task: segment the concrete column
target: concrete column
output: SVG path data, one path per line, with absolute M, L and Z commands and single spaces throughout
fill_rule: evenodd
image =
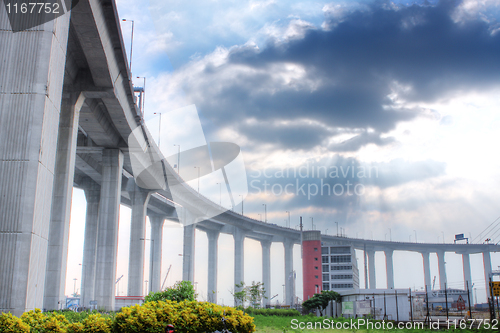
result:
M 492 271 L 491 262 L 490 252 L 489 251 L 485 251 L 484 253 L 483 251 L 483 257 L 484 271 L 486 291 L 487 298 L 490 298 L 489 278 Z
M 376 289 L 376 285 L 375 266 L 375 251 L 373 250 L 367 250 L 369 277 L 369 288 L 372 289 Z
M 385 253 L 386 265 L 387 286 L 388 289 L 394 289 L 394 280 L 393 261 L 393 250 L 385 250 L 384 253 Z
M 208 245 L 208 275 L 207 294 L 207 298 L 208 302 L 217 303 L 217 287 L 218 253 L 218 240 L 220 235 L 219 231 L 207 231 Z
M 151 226 L 151 236 L 150 259 L 150 266 L 149 281 L 150 291 L 156 292 L 161 290 L 161 271 L 162 247 L 163 225 L 165 220 L 164 216 L 153 215 L 149 215 L 149 218 Z
M 293 260 L 293 249 L 294 243 L 291 241 L 285 240 L 284 244 L 285 260 L 285 295 L 286 305 L 290 305 L 290 306 L 294 304 L 294 283 Z
M 104 149 L 102 159 L 102 173 L 101 192 L 99 210 L 96 269 L 95 296 L 98 308 L 103 308 L 108 311 L 114 311 L 115 299 L 115 289 L 118 235 L 118 228 L 119 212 L 121 197 L 121 193 L 123 158 L 123 153 L 118 149 Z
M 191 281 L 194 285 L 194 263 L 195 257 L 194 259 L 195 251 L 195 224 L 184 225 L 184 233 L 183 256 L 183 281 Z
M 268 241 L 261 241 L 262 251 L 262 276 L 263 274 L 262 280 L 264 284 L 265 292 L 264 306 L 270 304 L 271 292 L 271 259 L 270 250 L 272 242 Z
M 430 267 L 429 252 L 421 252 L 422 257 L 423 259 L 423 263 L 424 277 L 425 287 L 426 285 L 429 292 L 431 289 L 431 280 Z
M 132 206 L 131 215 L 131 226 L 130 239 L 129 256 L 128 279 L 128 296 L 143 296 L 144 292 L 144 266 L 146 234 L 146 216 L 147 206 L 151 192 L 141 188 L 134 184 L 133 189 L 129 192 Z
M 464 290 L 467 290 L 467 283 L 468 281 L 469 290 L 472 286 L 471 274 L 470 261 L 470 257 L 468 253 L 464 253 L 466 254 L 462 254 L 463 267 L 464 281 Z
M 245 235 L 243 231 L 235 226 L 233 234 L 234 242 L 234 284 L 239 284 L 240 282 L 244 282 L 244 241 Z M 235 291 L 240 291 L 239 289 L 235 288 Z
M 18 317 L 25 311 L 43 307 L 45 277 L 49 229 L 56 158 L 59 122 L 70 14 L 66 14 L 33 29 L 14 33 L 10 25 L 5 7 L 1 4 L 0 9 L 0 156 L 0 219 L 0 312 L 11 312 Z
M 100 194 L 100 186 L 89 178 L 86 179 L 84 189 L 87 203 L 84 242 L 84 248 L 82 268 L 81 293 L 81 306 L 88 308 L 91 306 L 89 302 L 95 299 L 95 274 L 97 245 L 97 240 Z
M 47 255 L 46 279 L 44 293 L 44 308 L 48 310 L 58 310 L 65 299 L 65 288 L 70 221 L 75 164 L 79 114 L 84 99 L 83 94 L 71 92 L 64 94 L 62 101 L 59 123 L 55 171 L 54 179 L 53 198 L 52 202 Z
M 445 258 L 445 252 L 443 251 L 439 251 L 437 252 L 438 260 L 439 276 L 440 282 L 440 289 L 442 290 L 446 289 L 445 284 L 447 281 L 446 275 Z

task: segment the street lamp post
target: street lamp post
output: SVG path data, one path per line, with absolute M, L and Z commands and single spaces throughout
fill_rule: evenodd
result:
M 200 192 L 200 167 L 196 167 L 197 166 L 193 167 L 196 169 L 197 168 L 198 170 L 198 195 Z
M 222 207 L 221 202 L 221 183 L 217 183 L 219 186 L 220 184 L 220 207 Z
M 392 233 L 391 228 L 387 228 L 389 229 L 390 241 L 392 241 Z
M 132 73 L 132 57 L 133 45 L 134 27 L 134 20 L 121 19 L 125 22 L 131 22 L 132 24 L 131 37 L 131 41 L 130 58 L 130 73 Z
M 415 234 L 415 241 L 417 244 L 417 234 L 416 230 L 413 230 Z
M 286 211 L 287 214 L 288 212 L 288 228 L 290 228 L 291 221 L 290 220 L 290 211 Z
M 142 102 L 142 106 L 141 111 L 142 109 L 142 114 L 144 115 L 145 104 L 145 100 L 146 84 L 146 77 L 143 77 L 137 76 L 138 80 L 139 78 L 143 78 L 143 93 Z
M 264 204 L 263 205 L 265 209 L 265 218 L 264 220 L 267 224 L 267 206 L 268 205 Z
M 162 113 L 160 112 L 156 113 L 156 112 L 153 114 L 157 115 L 155 114 L 159 114 L 159 133 L 158 148 L 160 148 L 161 140 L 161 117 Z
M 339 234 L 338 233 L 339 229 L 338 222 L 335 222 L 337 230 L 337 238 Z
M 76 284 L 77 278 L 72 279 L 74 280 L 74 297 L 76 297 Z
M 312 228 L 313 231 L 314 229 L 313 217 L 309 217 L 311 218 Z
M 243 195 L 239 195 L 241 198 L 241 202 L 242 210 L 241 215 L 243 215 L 243 202 L 244 200 Z
M 174 144 L 174 146 L 178 146 L 178 161 L 177 166 L 179 176 L 180 174 L 180 145 Z

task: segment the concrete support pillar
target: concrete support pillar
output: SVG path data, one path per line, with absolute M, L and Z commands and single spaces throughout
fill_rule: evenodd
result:
M 490 253 L 489 251 L 485 251 L 484 253 L 483 251 L 483 257 L 484 271 L 486 291 L 487 298 L 490 298 L 489 278 L 492 271 L 491 260 Z
M 129 192 L 132 206 L 131 215 L 131 227 L 129 253 L 128 282 L 128 296 L 143 296 L 144 292 L 144 266 L 146 234 L 146 216 L 147 206 L 151 192 L 141 188 L 134 184 L 133 189 Z
M 149 218 L 151 226 L 151 236 L 150 259 L 150 267 L 149 280 L 150 292 L 156 292 L 161 290 L 161 271 L 162 247 L 163 225 L 165 220 L 165 216 L 153 215 L 149 215 Z
M 285 240 L 284 244 L 285 262 L 285 299 L 286 305 L 290 305 L 290 306 L 294 305 L 294 299 L 295 297 L 294 292 L 294 288 L 295 278 L 293 270 L 293 250 L 294 242 L 287 240 Z
M 447 281 L 446 275 L 445 258 L 445 252 L 443 251 L 439 251 L 437 252 L 438 260 L 439 275 L 440 283 L 440 289 L 443 290 L 446 288 L 445 285 Z
M 271 259 L 270 250 L 272 242 L 268 241 L 261 241 L 262 251 L 262 282 L 264 283 L 265 293 L 264 306 L 270 304 L 271 292 Z
M 45 276 L 50 218 L 56 159 L 58 132 L 70 14 L 62 15 L 33 29 L 13 33 L 4 5 L 0 9 L 0 142 L 0 221 L 0 312 L 10 312 L 19 317 L 23 312 L 37 308 L 43 308 Z M 57 294 L 60 286 L 54 286 Z M 26 22 L 27 18 L 17 17 Z
M 369 289 L 376 289 L 376 285 L 375 266 L 375 251 L 373 250 L 367 250 L 368 264 L 369 285 Z
M 82 267 L 81 294 L 81 306 L 88 308 L 90 307 L 90 301 L 95 300 L 95 272 L 96 264 L 97 240 L 99 211 L 100 193 L 100 185 L 99 185 L 89 178 L 87 178 L 84 185 L 84 189 L 87 203 L 84 242 L 84 249 Z
M 236 227 L 235 227 L 233 232 L 234 244 L 234 284 L 239 284 L 240 282 L 244 282 L 244 240 L 245 236 L 244 231 Z M 241 290 L 235 287 L 235 291 L 239 291 Z
M 119 212 L 121 197 L 121 193 L 123 158 L 123 153 L 118 149 L 104 149 L 102 157 L 102 173 L 101 192 L 99 210 L 96 269 L 95 296 L 98 308 L 103 308 L 107 311 L 114 311 L 115 299 L 116 264 L 117 260 L 118 226 Z
M 393 250 L 385 250 L 384 253 L 385 253 L 386 265 L 387 286 L 388 289 L 394 289 L 394 280 L 393 261 Z
M 83 95 L 78 92 L 64 93 L 62 101 L 59 124 L 54 181 L 53 196 L 51 211 L 47 256 L 46 278 L 44 292 L 44 308 L 48 310 L 58 310 L 65 299 L 65 290 L 67 259 L 70 221 L 75 164 L 79 114 L 84 99 Z
M 211 231 L 207 231 L 208 245 L 208 273 L 207 294 L 207 298 L 208 302 L 217 303 L 217 287 L 218 255 L 218 241 L 220 233 L 217 231 L 209 230 Z
M 431 289 L 431 280 L 430 267 L 429 252 L 421 252 L 421 253 L 423 260 L 423 264 L 424 278 L 425 286 L 427 286 L 427 290 L 430 291 Z
M 194 263 L 195 257 L 194 259 L 195 251 L 195 224 L 184 225 L 184 233 L 183 256 L 183 281 L 191 281 L 194 285 Z
M 466 254 L 462 254 L 463 267 L 464 281 L 464 290 L 467 290 L 467 283 L 468 281 L 469 290 L 472 286 L 471 274 L 470 261 L 470 257 L 468 253 L 464 253 Z

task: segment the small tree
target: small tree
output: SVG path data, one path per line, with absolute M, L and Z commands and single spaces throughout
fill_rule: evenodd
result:
M 191 282 L 189 281 L 181 281 L 176 283 L 171 287 L 163 291 L 157 292 L 152 292 L 145 297 L 145 302 L 165 300 L 169 300 L 179 302 L 186 300 L 194 301 L 196 299 L 197 295 Z
M 247 299 L 247 289 L 245 288 L 245 284 L 242 280 L 239 284 L 235 284 L 235 291 L 231 292 L 234 298 L 235 303 L 235 307 L 239 305 L 244 306 L 244 304 Z
M 334 291 L 323 291 L 319 294 L 314 294 L 314 296 L 302 304 L 305 309 L 309 310 L 313 310 L 317 309 L 320 311 L 320 315 L 323 316 L 323 312 L 328 305 L 330 301 L 334 301 L 339 302 L 341 299 L 341 295 Z
M 265 292 L 264 283 L 262 282 L 258 282 L 252 281 L 252 285 L 247 287 L 248 300 L 250 301 L 251 306 L 256 307 L 260 307 L 260 305 L 263 299 L 268 297 L 265 297 Z

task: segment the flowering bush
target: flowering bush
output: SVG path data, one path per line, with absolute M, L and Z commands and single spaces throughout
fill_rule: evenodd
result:
M 211 303 L 192 301 L 183 301 L 178 303 L 167 300 L 168 301 L 153 301 L 146 303 L 141 306 L 137 305 L 122 309 L 121 313 L 118 313 L 115 319 L 114 326 L 115 332 L 120 332 L 127 333 L 138 332 L 157 333 L 164 332 L 166 325 L 171 324 L 175 326 L 176 332 L 182 333 L 195 332 L 212 332 L 223 329 L 222 317 L 226 317 L 226 324 L 228 329 L 234 333 L 250 333 L 255 331 L 255 326 L 253 323 L 253 318 L 236 309 L 228 307 L 224 307 Z
M 30 331 L 30 327 L 18 318 L 9 313 L 1 313 L 0 316 L 0 332 L 5 333 L 29 333 Z
M 102 315 L 98 313 L 86 313 L 80 315 L 80 320 L 76 321 L 77 316 L 71 316 L 71 321 L 59 312 L 43 313 L 38 309 L 24 313 L 19 319 L 11 314 L 0 314 L 0 333 L 112 333 L 163 333 L 167 324 L 173 324 L 177 333 L 204 332 L 209 333 L 217 330 L 221 331 L 224 327 L 222 318 L 226 318 L 226 328 L 233 333 L 251 333 L 255 331 L 255 327 L 252 317 L 235 308 L 221 306 L 211 303 L 186 300 L 179 302 L 168 300 L 164 301 L 151 301 L 143 304 L 123 308 L 115 317 Z

